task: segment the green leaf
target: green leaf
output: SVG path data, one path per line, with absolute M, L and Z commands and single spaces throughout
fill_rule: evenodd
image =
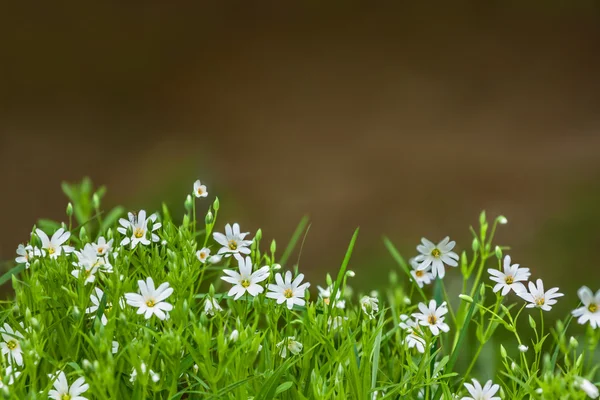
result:
M 288 244 L 279 260 L 279 264 L 283 267 L 285 266 L 287 262 L 298 242 L 302 234 L 305 230 L 309 222 L 309 218 L 306 214 L 305 216 L 303 216 L 295 230 Z
M 293 382 L 292 381 L 288 381 L 288 382 L 283 383 L 278 386 L 275 391 L 275 395 L 277 395 L 283 392 L 288 390 L 293 386 Z
M 109 227 L 113 226 L 124 213 L 125 209 L 121 206 L 117 206 L 110 211 L 102 222 L 102 224 L 100 228 L 100 232 L 105 232 Z
M 336 299 L 337 294 L 339 291 L 349 263 L 353 250 L 359 232 L 359 228 L 357 228 L 354 233 L 352 237 L 340 269 L 331 295 L 331 299 Z M 328 308 L 332 309 L 335 305 L 336 301 L 331 301 Z
M 376 389 L 377 378 L 379 367 L 379 360 L 380 352 L 382 337 L 382 330 L 380 329 L 378 334 L 375 340 L 374 346 L 372 354 L 372 365 L 371 388 L 372 393 Z
M 13 275 L 17 275 L 25 269 L 25 264 L 20 264 L 16 266 L 15 266 L 5 273 L 0 277 L 0 285 L 2 285 L 12 278 Z
M 61 225 L 59 222 L 47 219 L 39 219 L 37 223 L 38 228 L 39 228 L 43 231 L 50 234 L 50 235 L 61 227 Z

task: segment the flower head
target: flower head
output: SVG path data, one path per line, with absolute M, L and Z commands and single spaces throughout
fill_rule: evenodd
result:
M 446 237 L 436 245 L 425 238 L 422 238 L 422 244 L 417 246 L 417 250 L 422 253 L 414 258 L 419 264 L 418 270 L 427 270 L 431 265 L 433 278 L 437 277 L 444 278 L 445 274 L 444 264 L 454 267 L 458 266 L 458 262 L 459 257 L 456 253 L 451 251 L 454 248 L 456 243 L 454 241 L 450 241 L 449 237 Z
M 98 309 L 101 303 L 104 293 L 99 287 L 95 287 L 90 297 L 90 301 L 93 303 L 90 307 L 86 308 L 85 313 L 88 314 L 92 314 L 89 318 L 95 318 Z M 105 305 L 104 312 L 101 317 L 101 321 L 102 325 L 106 325 L 108 321 L 107 316 L 112 310 L 112 304 L 107 301 Z
M 237 253 L 246 254 L 250 254 L 250 249 L 247 247 L 252 244 L 252 240 L 243 240 L 248 234 L 248 232 L 242 233 L 240 230 L 239 224 L 234 223 L 232 227 L 229 223 L 225 227 L 225 234 L 217 232 L 213 233 L 213 237 L 222 247 L 217 254 L 222 254 L 227 257 Z
M 575 384 L 576 388 L 577 387 L 586 393 L 590 398 L 594 399 L 599 397 L 600 396 L 600 392 L 598 388 L 598 387 L 588 380 L 580 377 L 576 377 Z
M 16 252 L 18 256 L 15 258 L 15 262 L 19 264 L 25 264 L 26 268 L 29 268 L 31 260 L 35 257 L 44 257 L 47 253 L 42 249 L 37 248 L 30 245 L 24 246 L 23 244 L 19 244 L 18 248 L 17 248 Z
M 50 257 L 51 258 L 55 259 L 63 253 L 71 253 L 74 249 L 70 246 L 63 244 L 70 238 L 70 232 L 66 231 L 62 228 L 58 229 L 50 239 L 47 234 L 38 228 L 36 231 L 37 236 L 39 237 L 42 243 L 42 249 L 45 250 Z
M 269 284 L 268 287 L 269 291 L 266 296 L 276 300 L 278 305 L 287 302 L 287 307 L 291 310 L 295 304 L 301 306 L 305 305 L 304 295 L 305 297 L 305 290 L 311 285 L 308 283 L 300 284 L 304 278 L 304 274 L 299 274 L 292 282 L 292 273 L 288 270 L 285 275 L 285 281 L 280 273 L 277 273 L 275 277 L 276 284 Z
M 158 217 L 157 214 L 153 214 L 146 218 L 146 210 L 140 210 L 138 214 L 128 213 L 128 219 L 121 218 L 119 221 L 121 227 L 117 228 L 117 231 L 124 235 L 128 235 L 128 230 L 131 229 L 131 237 L 127 237 L 122 240 L 120 244 L 123 246 L 130 244 L 132 249 L 136 247 L 139 242 L 143 245 L 148 245 L 152 242 L 157 242 L 161 239 L 153 232 L 159 229 L 162 225 L 160 222 L 156 223 Z M 152 223 L 152 229 L 149 231 L 148 223 Z
M 433 274 L 430 270 L 431 265 L 424 269 L 419 269 L 420 265 L 415 258 L 410 258 L 409 262 L 412 268 L 410 272 L 414 280 L 418 285 L 421 289 L 425 285 L 430 284 L 434 278 Z
M 363 296 L 360 301 L 361 307 L 364 313 L 371 319 L 375 318 L 374 315 L 375 314 L 379 311 L 378 303 L 378 299 L 376 297 L 364 296 Z
M 553 288 L 547 291 L 544 291 L 543 283 L 541 279 L 537 279 L 537 286 L 532 282 L 528 282 L 529 291 L 521 292 L 516 293 L 523 299 L 530 303 L 525 307 L 530 308 L 540 308 L 545 311 L 551 311 L 551 306 L 557 303 L 556 298 L 563 296 L 563 294 L 558 292 L 559 288 Z
M 114 240 L 115 239 L 111 239 L 107 242 L 105 238 L 103 237 L 99 237 L 97 243 L 91 243 L 92 248 L 96 251 L 97 255 L 97 257 L 102 257 L 107 256 L 112 249 L 112 244 Z
M 195 196 L 199 198 L 202 197 L 207 197 L 208 194 L 207 189 L 205 185 L 202 185 L 200 180 L 196 180 L 194 183 L 194 192 Z
M 303 346 L 300 342 L 296 341 L 294 336 L 290 336 L 285 338 L 280 342 L 276 344 L 276 347 L 280 349 L 279 353 L 282 358 L 286 357 L 288 351 L 295 355 L 299 354 L 302 350 Z
M 255 296 L 264 291 L 264 289 L 261 285 L 257 284 L 267 279 L 269 275 L 269 267 L 265 266 L 254 272 L 251 271 L 253 267 L 251 257 L 247 256 L 245 259 L 237 253 L 235 256 L 239 265 L 239 273 L 232 270 L 222 270 L 227 276 L 220 277 L 221 279 L 234 285 L 228 292 L 228 296 L 234 296 L 234 300 L 237 300 L 247 292 L 252 296 Z
M 512 289 L 515 293 L 524 292 L 527 290 L 522 282 L 526 282 L 531 274 L 530 273 L 528 268 L 519 268 L 519 264 L 511 265 L 511 257 L 507 254 L 504 259 L 503 272 L 495 269 L 488 269 L 488 273 L 491 275 L 490 280 L 497 282 L 493 289 L 494 293 L 502 290 L 501 295 L 506 296 Z
M 583 306 L 572 311 L 573 316 L 578 317 L 578 324 L 584 324 L 589 321 L 591 327 L 596 330 L 600 325 L 600 290 L 597 291 L 595 295 L 588 287 L 584 286 L 578 290 L 578 295 L 583 305 Z
M 416 348 L 422 355 L 425 350 L 426 341 L 423 336 L 419 323 L 415 320 L 411 319 L 408 315 L 402 314 L 400 318 L 402 322 L 399 323 L 399 327 L 406 331 L 407 335 L 405 339 L 405 342 L 408 348 Z
M 200 250 L 199 249 L 196 253 L 196 255 L 198 259 L 201 263 L 206 263 L 210 255 L 210 249 L 205 247 Z
M 87 400 L 87 398 L 80 395 L 89 389 L 89 385 L 85 381 L 83 377 L 78 378 L 70 387 L 63 371 L 60 371 L 57 376 L 54 382 L 54 389 L 49 391 L 48 395 L 50 399 L 59 400 Z
M 223 310 L 218 303 L 218 302 L 215 298 L 211 297 L 207 297 L 205 302 L 204 309 L 205 314 L 210 316 L 214 316 L 216 311 L 217 312 L 221 312 Z
M 449 331 L 449 326 L 444 321 L 445 317 L 444 316 L 448 311 L 446 302 L 443 302 L 438 308 L 435 300 L 430 300 L 429 306 L 419 302 L 418 307 L 421 313 L 414 313 L 413 317 L 417 319 L 420 325 L 429 327 L 433 335 L 438 335 L 440 331 L 447 332 Z
M 481 384 L 475 379 L 472 379 L 473 384 L 467 383 L 464 384 L 468 391 L 471 397 L 464 397 L 460 400 L 501 400 L 500 397 L 494 396 L 500 387 L 498 384 L 493 384 L 492 380 L 488 380 L 482 388 Z
M 170 288 L 168 282 L 162 283 L 156 290 L 154 284 L 152 277 L 148 277 L 145 282 L 139 279 L 138 283 L 139 289 L 141 294 L 133 293 L 126 293 L 125 296 L 127 303 L 131 306 L 138 307 L 137 314 L 144 314 L 145 319 L 149 319 L 154 313 L 159 319 L 164 320 L 168 317 L 168 311 L 172 311 L 173 307 L 170 303 L 163 302 L 173 293 L 173 288 Z
M 327 288 L 323 288 L 319 286 L 316 286 L 319 292 L 319 296 L 323 301 L 324 305 L 329 305 L 331 300 L 331 296 L 333 291 L 333 286 L 328 286 Z M 336 294 L 336 299 L 335 306 L 340 309 L 345 309 L 345 300 L 342 300 L 341 297 L 342 295 L 341 290 L 338 290 Z
M 15 362 L 17 365 L 22 366 L 23 362 L 22 350 L 20 344 L 20 340 L 23 339 L 23 335 L 18 331 L 13 330 L 10 324 L 4 323 L 3 327 L 0 331 L 3 340 L 0 344 L 1 351 L 3 355 L 7 355 L 9 363 Z

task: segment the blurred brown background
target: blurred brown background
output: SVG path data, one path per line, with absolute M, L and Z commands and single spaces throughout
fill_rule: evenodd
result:
M 499 232 L 500 242 L 513 246 L 512 257 L 552 283 L 573 288 L 598 277 L 600 174 L 600 18 L 597 2 L 484 3 L 447 6 L 385 5 L 362 7 L 341 2 L 242 6 L 190 5 L 138 2 L 118 6 L 70 4 L 3 5 L 0 20 L 2 59 L 0 66 L 0 168 L 3 186 L 1 201 L 0 260 L 12 259 L 17 244 L 26 240 L 31 226 L 40 217 L 64 220 L 65 198 L 60 191 L 60 181 L 77 181 L 86 175 L 109 188 L 106 205 L 122 204 L 129 208 L 157 210 L 162 199 L 179 212 L 195 178 L 207 183 L 211 200 L 219 194 L 222 206 L 219 230 L 227 222 L 239 221 L 245 231 L 263 227 L 264 236 L 286 242 L 303 214 L 309 213 L 313 222 L 300 263 L 316 284 L 323 284 L 322 270 L 337 270 L 354 227 L 362 226 L 352 268 L 361 274 L 363 287 L 381 285 L 394 265 L 381 243 L 381 234 L 388 234 L 409 257 L 422 235 L 436 241 L 449 234 L 462 250 L 471 247 L 468 226 L 476 223 L 481 208 L 493 216 L 502 213 L 510 223 Z

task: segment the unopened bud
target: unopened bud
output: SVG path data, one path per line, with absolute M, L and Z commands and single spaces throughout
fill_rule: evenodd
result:
M 212 224 L 212 223 L 214 219 L 213 213 L 209 210 L 205 217 L 205 224 L 208 225 Z
M 193 204 L 193 200 L 191 195 L 187 195 L 186 200 L 185 198 L 184 206 L 187 212 L 189 212 L 192 210 Z
M 94 208 L 95 209 L 99 209 L 100 205 L 100 198 L 98 194 L 96 193 L 94 193 L 92 197 L 92 204 Z
M 272 254 L 276 252 L 276 241 L 274 240 L 272 240 L 270 247 L 270 251 Z
M 579 344 L 575 337 L 571 336 L 569 342 L 569 346 L 573 348 L 577 348 Z
M 459 297 L 462 300 L 468 303 L 473 303 L 474 300 L 473 299 L 471 296 L 464 294 L 459 294 L 458 298 Z
M 502 250 L 499 246 L 496 246 L 495 249 L 495 254 L 498 259 L 501 260 L 503 255 Z
M 501 215 L 497 217 L 497 222 L 502 225 L 507 224 L 508 222 L 507 218 Z
M 506 358 L 507 357 L 507 353 L 506 350 L 503 345 L 500 345 L 500 351 L 502 358 Z
M 536 324 L 536 323 L 534 319 L 530 314 L 529 317 L 529 323 L 531 328 L 535 330 L 537 325 Z
M 217 211 L 219 210 L 220 204 L 218 197 L 216 197 L 213 203 L 213 208 L 216 212 Z
M 73 214 L 73 206 L 71 202 L 69 202 L 66 209 L 66 213 L 68 217 L 71 217 Z
M 348 270 L 346 274 L 347 274 L 347 276 L 352 278 L 356 276 L 355 272 L 351 270 Z

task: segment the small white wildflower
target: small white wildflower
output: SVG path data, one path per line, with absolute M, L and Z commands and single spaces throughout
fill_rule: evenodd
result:
M 232 227 L 229 223 L 225 227 L 225 234 L 218 232 L 213 233 L 213 239 L 223 247 L 216 253 L 219 255 L 223 255 L 226 257 L 239 253 L 244 254 L 250 254 L 250 250 L 249 246 L 252 244 L 252 240 L 243 240 L 250 232 L 241 233 L 239 225 L 240 224 L 234 223 Z
M 99 288 L 95 287 L 90 297 L 90 301 L 93 303 L 90 307 L 86 308 L 85 313 L 88 314 L 93 314 L 89 317 L 93 319 L 96 317 L 96 313 L 100 305 L 102 299 L 105 293 Z M 101 317 L 101 321 L 102 325 L 106 325 L 108 321 L 106 314 L 106 312 L 110 312 L 112 308 L 112 304 L 107 301 L 105 307 L 104 312 Z
M 204 307 L 204 311 L 206 315 L 213 316 L 215 315 L 215 312 L 220 312 L 223 310 L 218 303 L 218 302 L 215 298 L 211 297 L 207 297 Z
M 454 267 L 458 266 L 458 262 L 459 257 L 456 253 L 451 251 L 455 246 L 455 241 L 450 241 L 449 237 L 446 237 L 436 245 L 425 238 L 422 238 L 422 244 L 417 246 L 417 249 L 421 254 L 414 258 L 419 264 L 419 269 L 426 270 L 431 266 L 433 277 L 439 276 L 441 280 L 445 275 L 444 264 Z
M 333 331 L 335 331 L 342 327 L 345 320 L 348 320 L 348 317 L 337 316 L 335 317 L 329 317 L 328 322 L 328 327 Z
M 419 353 L 423 354 L 425 350 L 425 346 L 426 342 L 423 337 L 423 333 L 418 322 L 412 319 L 408 316 L 403 313 L 400 317 L 401 321 L 398 325 L 409 334 L 406 337 L 405 342 L 408 348 L 416 348 Z
M 519 351 L 524 353 L 528 351 L 528 346 L 522 344 L 518 346 L 518 349 Z
M 294 336 L 291 336 L 284 339 L 280 342 L 276 344 L 276 347 L 280 348 L 279 353 L 282 358 L 286 358 L 287 354 L 287 351 L 295 355 L 299 354 L 303 350 L 303 346 L 300 342 L 296 341 Z
M 20 344 L 20 340 L 23 339 L 23 335 L 18 331 L 13 330 L 11 326 L 7 323 L 4 323 L 3 327 L 0 331 L 3 340 L 0 344 L 1 352 L 3 355 L 7 355 L 9 363 L 15 362 L 19 366 L 23 366 L 23 359 L 22 350 Z
M 97 257 L 103 257 L 108 255 L 112 249 L 112 246 L 114 239 L 111 239 L 107 242 L 105 238 L 101 236 L 101 237 L 98 238 L 98 242 L 96 243 L 91 243 L 92 248 L 96 251 L 97 255 Z
M 83 377 L 78 378 L 73 384 L 69 386 L 65 373 L 60 370 L 53 385 L 55 389 L 48 391 L 49 398 L 56 400 L 87 400 L 87 398 L 80 395 L 89 389 L 89 385 L 85 381 Z
M 50 257 L 51 258 L 55 259 L 63 253 L 70 253 L 74 250 L 73 247 L 64 244 L 70 237 L 70 232 L 66 231 L 62 228 L 58 229 L 50 239 L 47 234 L 38 228 L 36 231 L 37 236 L 39 237 L 42 243 L 42 249 L 45 250 Z
M 319 296 L 322 300 L 324 304 L 329 305 L 331 300 L 331 296 L 333 291 L 333 286 L 328 286 L 327 288 L 323 288 L 319 286 L 316 286 L 319 292 Z M 336 297 L 335 307 L 341 309 L 345 309 L 345 301 L 340 299 L 342 294 L 341 290 L 337 290 Z
M 198 259 L 201 263 L 206 263 L 210 255 L 210 249 L 205 247 L 200 250 L 199 249 L 196 253 L 196 255 Z
M 445 317 L 444 316 L 448 311 L 446 302 L 443 302 L 438 308 L 435 300 L 430 300 L 429 306 L 419 302 L 418 307 L 421 313 L 414 313 L 413 317 L 419 321 L 420 325 L 429 327 L 433 335 L 438 335 L 440 331 L 447 332 L 449 331 L 449 326 L 444 321 Z
M 501 295 L 505 296 L 512 290 L 516 293 L 525 292 L 526 288 L 522 282 L 526 282 L 531 275 L 528 268 L 519 268 L 519 264 L 511 265 L 511 257 L 507 254 L 504 259 L 503 268 L 503 272 L 495 269 L 488 269 L 488 273 L 491 275 L 489 279 L 497 283 L 493 289 L 495 293 L 502 290 Z
M 378 299 L 375 297 L 363 296 L 361 300 L 360 301 L 361 307 L 363 311 L 369 318 L 369 319 L 373 319 L 375 318 L 374 314 L 376 314 L 379 310 L 378 303 Z
M 572 311 L 573 316 L 578 317 L 577 323 L 581 324 L 585 324 L 587 321 L 594 330 L 600 326 L 600 290 L 597 291 L 595 295 L 588 287 L 584 286 L 578 290 L 578 296 L 583 304 L 583 306 Z
M 501 398 L 495 395 L 501 387 L 497 384 L 493 384 L 492 380 L 488 380 L 482 388 L 481 384 L 475 379 L 472 379 L 473 384 L 465 383 L 464 385 L 472 397 L 463 397 L 462 400 L 501 400 Z
M 25 264 L 26 268 L 29 268 L 31 262 L 34 257 L 44 257 L 46 254 L 44 250 L 36 247 L 35 248 L 30 245 L 25 246 L 20 243 L 16 251 L 17 256 L 14 261 L 18 264 Z
M 534 391 L 538 394 L 543 394 L 543 390 L 542 388 L 538 388 Z
M 208 194 L 207 189 L 205 185 L 202 185 L 200 180 L 196 180 L 194 183 L 193 188 L 194 193 L 197 198 L 203 197 L 207 197 Z
M 149 373 L 150 376 L 152 381 L 155 383 L 158 383 L 160 381 L 160 377 L 159 373 L 154 372 L 156 371 L 150 370 Z
M 17 378 L 21 375 L 21 371 L 15 369 L 14 370 L 12 365 L 8 365 L 5 369 L 4 374 L 5 377 L 8 377 L 8 380 L 6 381 L 7 385 L 13 385 L 16 378 Z M 0 380 L 0 385 L 4 384 L 3 383 L 1 379 Z
M 530 308 L 536 307 L 546 311 L 551 311 L 551 306 L 557 303 L 556 298 L 563 296 L 563 294 L 558 292 L 559 288 L 553 288 L 547 291 L 544 291 L 543 283 L 541 279 L 537 279 L 537 286 L 532 282 L 528 282 L 529 291 L 516 293 L 523 299 L 530 303 L 525 307 Z
M 433 273 L 429 271 L 430 266 L 425 269 L 420 269 L 418 263 L 415 258 L 410 258 L 409 263 L 413 269 L 410 271 L 411 275 L 420 288 L 431 283 L 434 278 Z
M 264 289 L 259 283 L 265 280 L 269 277 L 269 267 L 265 266 L 254 272 L 252 272 L 253 266 L 251 258 L 248 256 L 245 258 L 236 253 L 235 257 L 239 265 L 239 273 L 232 270 L 222 270 L 227 276 L 220 277 L 221 279 L 234 285 L 228 292 L 228 296 L 234 296 L 234 300 L 237 300 L 245 294 L 246 292 L 252 296 L 256 296 L 264 291 Z
M 577 387 L 587 394 L 586 395 L 593 399 L 599 398 L 600 394 L 598 387 L 588 380 L 580 377 L 576 377 L 575 383 L 576 387 Z
M 229 340 L 236 343 L 239 338 L 239 331 L 236 329 L 234 329 L 231 333 L 229 337 Z
M 135 293 L 126 293 L 125 296 L 128 305 L 138 308 L 137 314 L 144 314 L 145 319 L 149 319 L 153 314 L 163 321 L 168 317 L 168 311 L 172 311 L 173 307 L 170 303 L 163 302 L 173 293 L 173 288 L 170 288 L 168 282 L 163 282 L 156 290 L 152 278 L 148 277 L 145 282 L 139 279 L 138 283 L 139 289 L 141 294 Z
M 111 350 L 112 354 L 116 354 L 118 351 L 119 347 L 119 343 L 117 341 L 113 340 L 111 344 Z
M 141 209 L 137 215 L 132 212 L 128 213 L 128 219 L 120 218 L 119 223 L 121 226 L 117 228 L 117 231 L 124 235 L 127 235 L 129 229 L 131 229 L 131 237 L 126 237 L 120 242 L 121 246 L 125 246 L 131 243 L 131 249 L 135 248 L 137 244 L 148 245 L 152 242 L 157 242 L 161 239 L 153 232 L 159 229 L 163 225 L 159 222 L 155 222 L 158 218 L 157 214 L 153 214 L 146 218 L 146 211 Z M 152 222 L 152 231 L 149 233 L 148 224 Z M 147 237 L 150 233 L 150 239 Z
M 306 289 L 311 285 L 308 283 L 300 284 L 304 278 L 304 274 L 300 273 L 292 282 L 292 273 L 288 270 L 285 275 L 285 280 L 283 279 L 281 274 L 277 273 L 275 277 L 276 284 L 269 284 L 267 288 L 271 291 L 265 295 L 269 298 L 276 299 L 277 304 L 281 304 L 287 301 L 287 307 L 291 310 L 295 304 L 303 307 L 306 303 L 304 299 Z

